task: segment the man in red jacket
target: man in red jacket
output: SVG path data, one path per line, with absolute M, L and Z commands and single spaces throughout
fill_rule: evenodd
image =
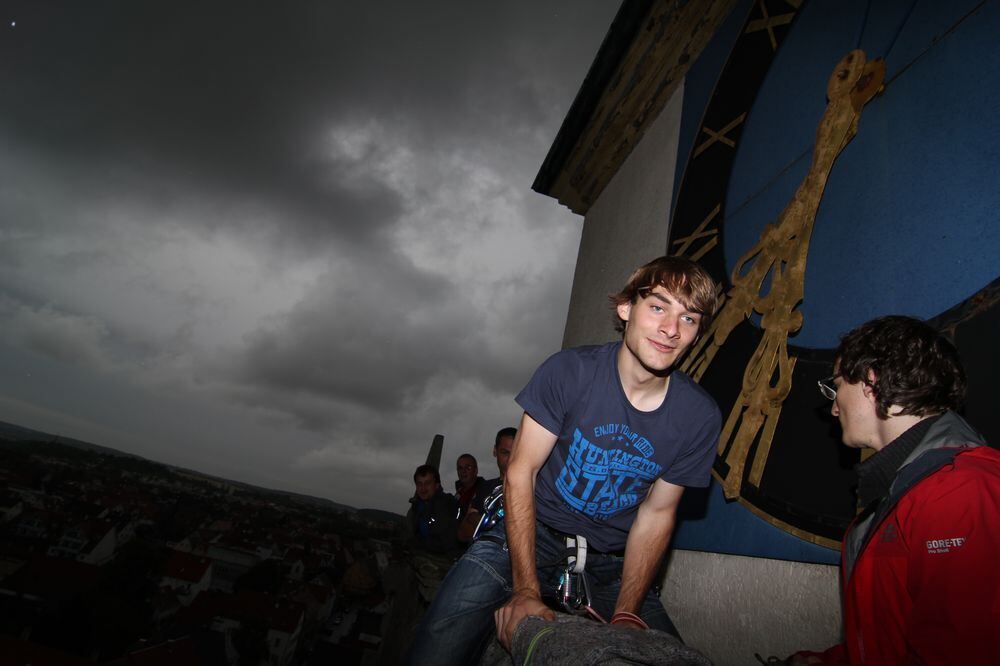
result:
M 866 323 L 844 337 L 836 353 L 833 377 L 820 382 L 820 391 L 833 402 L 831 411 L 841 425 L 846 446 L 871 448 L 875 453 L 858 467 L 860 512 L 844 537 L 841 572 L 845 642 L 821 653 L 801 652 L 789 659 L 789 664 L 996 664 L 1000 654 L 1000 452 L 986 446 L 981 436 L 953 410 L 960 409 L 966 390 L 965 374 L 954 346 L 928 325 L 909 317 L 889 316 Z

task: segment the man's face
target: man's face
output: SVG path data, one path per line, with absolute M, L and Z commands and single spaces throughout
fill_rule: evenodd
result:
M 506 471 L 509 461 L 513 445 L 514 437 L 501 437 L 499 441 L 494 448 L 494 455 L 496 458 L 501 477 L 505 477 Z
M 474 459 L 462 456 L 458 459 L 456 465 L 456 469 L 459 481 L 463 487 L 469 487 L 474 484 L 478 474 L 477 462 Z
M 627 322 L 624 338 L 625 347 L 649 372 L 658 373 L 669 369 L 683 355 L 698 336 L 701 315 L 688 309 L 671 293 L 661 286 L 656 286 L 645 298 L 640 298 L 633 304 L 618 305 L 618 315 Z
M 438 485 L 433 474 L 425 474 L 427 475 L 417 476 L 415 480 L 415 493 L 418 498 L 425 501 L 429 500 L 435 495 Z
M 845 445 L 854 448 L 862 448 L 871 447 L 877 434 L 878 417 L 871 387 L 862 382 L 850 383 L 838 374 L 835 367 L 834 384 L 838 392 L 831 406 L 832 415 L 837 417 L 842 429 L 842 440 Z

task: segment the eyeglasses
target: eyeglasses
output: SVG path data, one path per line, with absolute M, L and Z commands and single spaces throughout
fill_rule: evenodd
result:
M 834 381 L 837 375 L 834 375 L 818 381 L 817 383 L 819 390 L 824 397 L 832 401 L 836 399 L 837 395 L 837 389 Z

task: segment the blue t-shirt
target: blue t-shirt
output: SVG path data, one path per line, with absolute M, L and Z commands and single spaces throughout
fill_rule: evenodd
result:
M 598 551 L 611 552 L 622 550 L 638 509 L 653 482 L 659 478 L 679 486 L 707 487 L 721 426 L 721 414 L 713 399 L 687 375 L 674 370 L 664 402 L 654 411 L 640 412 L 627 399 L 616 367 L 620 342 L 598 345 L 559 351 L 543 363 L 515 400 L 529 416 L 559 439 L 536 479 L 535 503 L 537 519 L 557 530 L 584 536 Z

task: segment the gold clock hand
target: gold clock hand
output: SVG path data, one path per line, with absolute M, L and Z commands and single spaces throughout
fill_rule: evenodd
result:
M 766 225 L 758 242 L 736 263 L 731 276 L 732 285 L 719 314 L 684 366 L 698 381 L 733 329 L 754 311 L 762 315 L 763 337 L 745 369 L 740 396 L 733 406 L 720 437 L 719 452 L 729 467 L 722 484 L 726 496 L 731 499 L 738 496 L 750 447 L 760 432 L 760 441 L 751 463 L 750 484 L 759 485 L 782 405 L 790 390 L 795 358 L 788 355 L 787 336 L 801 329 L 802 315 L 798 308 L 804 293 L 804 280 L 809 244 L 816 214 L 834 161 L 856 133 L 861 109 L 881 88 L 885 71 L 882 59 L 867 62 L 863 51 L 852 50 L 834 68 L 827 85 L 828 105 L 818 125 L 815 146 L 809 172 L 775 223 Z M 766 294 L 761 291 L 768 274 L 772 280 Z

